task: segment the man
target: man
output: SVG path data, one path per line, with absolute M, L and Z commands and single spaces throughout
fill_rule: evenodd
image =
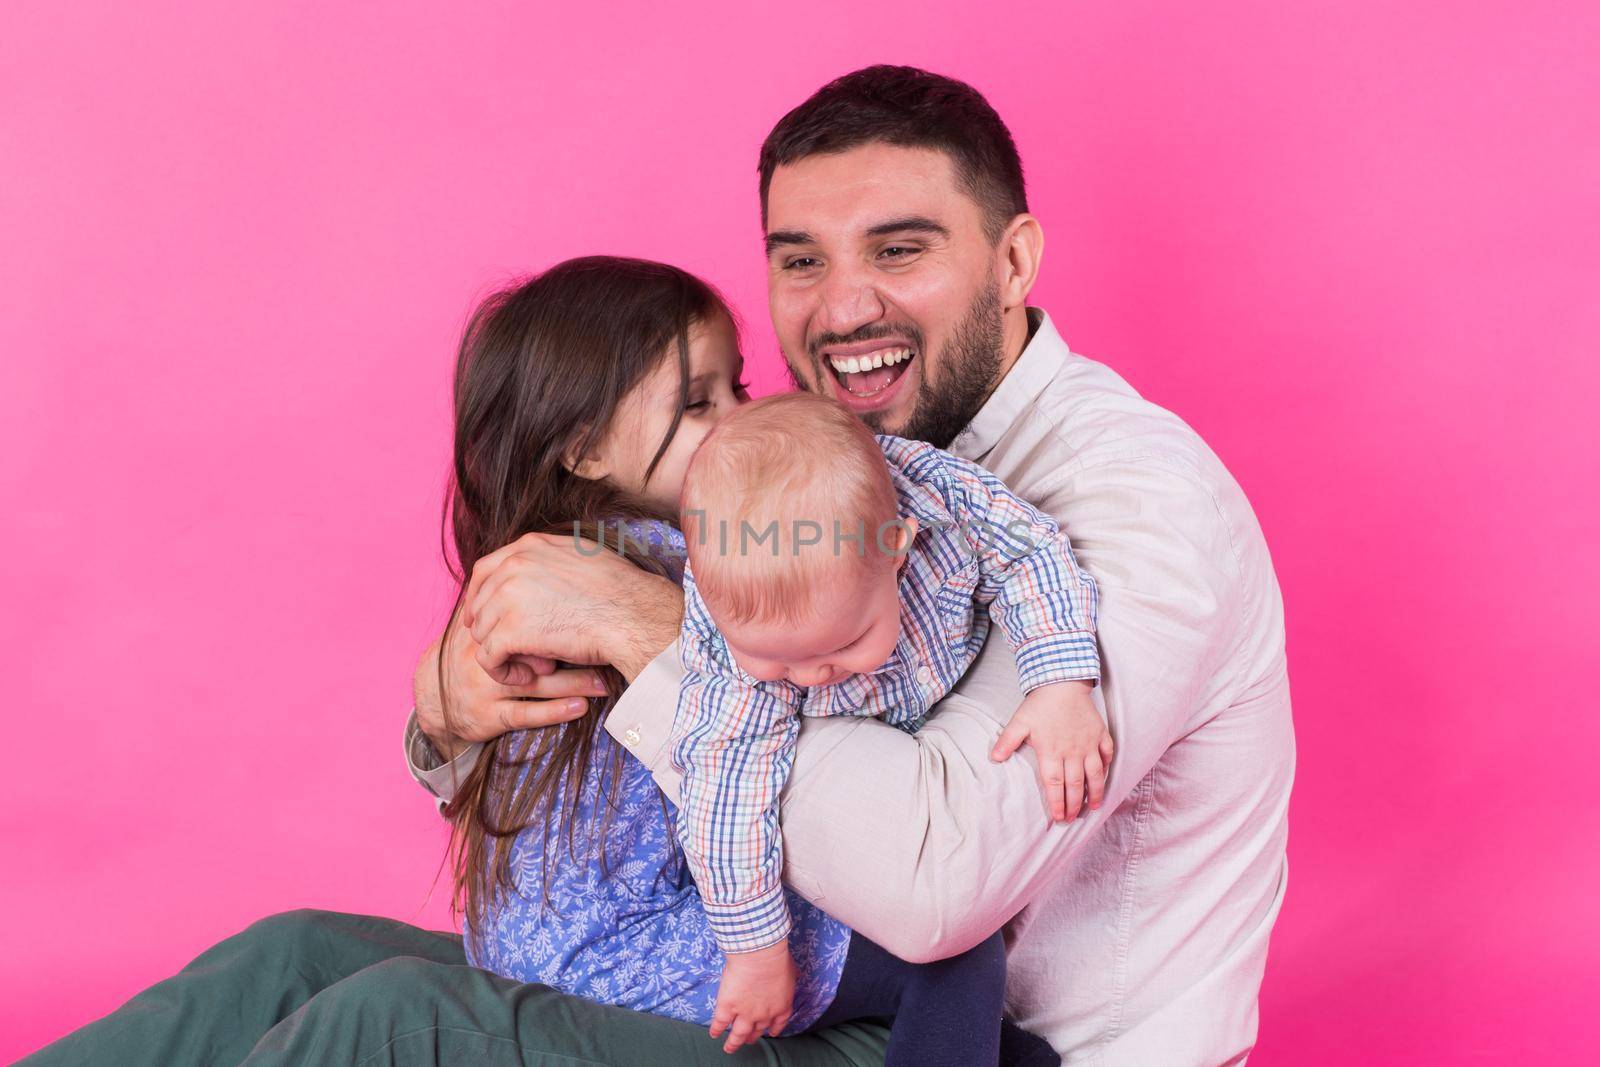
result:
M 1063 524 L 1082 563 L 1100 582 L 1104 705 L 1118 749 L 1103 810 L 1064 828 L 1048 825 L 1029 769 L 1020 759 L 994 766 L 984 757 L 1021 696 L 1003 643 L 994 642 L 920 735 L 912 739 L 872 719 L 807 719 L 783 813 L 788 881 L 837 917 L 910 960 L 959 953 L 1004 924 L 1010 936 L 1008 1006 L 1020 1024 L 1047 1037 L 1064 1056 L 1121 1064 L 1237 1063 L 1253 1046 L 1265 946 L 1284 891 L 1286 814 L 1294 757 L 1279 594 L 1264 541 L 1245 497 L 1217 459 L 1182 421 L 1146 402 L 1106 367 L 1070 353 L 1046 315 L 1025 306 L 1043 251 L 1041 225 L 1027 212 L 1020 163 L 1008 132 L 980 95 L 962 84 L 907 68 L 873 67 L 833 82 L 779 122 L 761 151 L 761 182 L 772 320 L 796 385 L 840 398 L 876 431 L 921 438 L 981 463 Z M 505 582 L 473 629 L 480 662 L 497 668 L 518 652 L 638 664 L 641 649 L 660 649 L 613 710 L 606 728 L 649 765 L 668 796 L 679 784 L 665 752 L 680 671 L 673 648 L 672 605 L 646 607 L 621 571 L 590 586 L 566 578 L 569 549 L 531 537 L 478 564 L 473 587 Z M 579 633 L 544 633 L 540 606 L 578 597 L 595 624 Z M 417 705 L 423 728 L 452 747 L 426 686 Z M 460 692 L 453 701 L 485 710 L 478 737 L 498 733 L 491 702 Z M 470 758 L 424 775 L 440 792 Z M 874 356 L 900 348 L 912 356 L 886 367 Z
M 782 810 L 788 881 L 822 907 L 905 959 L 932 960 L 964 950 L 1004 926 L 1008 945 L 1007 1011 L 1071 1061 L 1146 1067 L 1242 1063 L 1254 1043 L 1266 944 L 1284 894 L 1286 814 L 1294 757 L 1279 594 L 1264 542 L 1246 499 L 1218 460 L 1182 421 L 1144 401 L 1109 369 L 1070 352 L 1046 314 L 1025 304 L 1042 257 L 1042 227 L 1028 212 L 1020 165 L 1009 132 L 979 94 L 961 83 L 908 68 L 872 67 L 832 82 L 783 119 L 764 143 L 760 164 L 772 321 L 797 386 L 837 396 L 877 431 L 921 438 L 983 464 L 1062 524 L 1099 587 L 1104 709 L 1118 748 L 1103 807 L 1069 825 L 1049 821 L 1026 754 L 996 764 L 988 755 L 1021 694 L 1005 642 L 995 640 L 914 738 L 871 718 L 807 719 Z M 458 941 L 381 920 L 303 912 L 267 919 L 129 1005 L 180 1005 L 199 1019 L 206 988 L 225 988 L 240 1028 L 273 1026 L 258 1051 L 259 1062 L 352 1061 L 380 1050 L 392 1061 L 647 1064 L 881 1063 L 883 1030 L 869 1023 L 747 1048 L 731 1059 L 697 1027 L 579 1001 L 463 967 Z M 456 735 L 442 721 L 435 645 L 422 659 L 407 744 L 415 775 L 444 800 L 476 755 L 476 741 L 582 714 L 572 701 L 595 693 L 587 670 L 532 674 L 540 659 L 614 664 L 632 683 L 606 722 L 673 797 L 678 781 L 665 752 L 680 672 L 674 648 L 682 601 L 612 556 L 582 557 L 563 539 L 529 536 L 477 562 L 469 595 L 472 628 L 444 645 Z M 122 1011 L 101 1024 L 100 1047 L 134 1031 Z M 910 356 L 881 366 L 880 354 L 900 348 Z M 296 988 L 271 1000 L 284 973 Z

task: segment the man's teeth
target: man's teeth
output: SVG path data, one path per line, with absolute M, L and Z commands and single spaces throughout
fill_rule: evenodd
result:
M 892 366 L 909 358 L 912 354 L 912 350 L 906 346 L 901 348 L 881 350 L 866 356 L 845 358 L 830 357 L 830 361 L 836 372 L 843 374 L 862 373 L 879 367 Z

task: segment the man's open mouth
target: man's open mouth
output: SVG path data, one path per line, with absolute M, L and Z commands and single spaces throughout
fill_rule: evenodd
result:
M 903 375 L 916 356 L 914 348 L 901 344 L 890 344 L 868 351 L 846 355 L 836 352 L 823 352 L 843 390 L 858 399 L 870 399 L 884 393 Z

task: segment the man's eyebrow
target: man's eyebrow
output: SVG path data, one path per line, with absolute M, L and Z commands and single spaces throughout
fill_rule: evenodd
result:
M 949 231 L 945 226 L 926 216 L 914 215 L 892 219 L 872 226 L 864 233 L 868 239 L 903 233 L 918 233 L 930 236 L 949 237 Z M 770 232 L 765 239 L 766 254 L 770 255 L 776 248 L 799 245 L 816 244 L 815 236 L 803 231 L 784 230 Z
M 791 231 L 775 231 L 766 235 L 765 242 L 766 253 L 770 255 L 776 248 L 794 245 L 814 244 L 815 240 L 813 236 L 802 231 Z
M 933 236 L 948 237 L 949 233 L 947 228 L 934 220 L 925 216 L 905 216 L 874 225 L 866 231 L 866 236 L 870 238 L 886 236 L 898 233 L 920 233 Z

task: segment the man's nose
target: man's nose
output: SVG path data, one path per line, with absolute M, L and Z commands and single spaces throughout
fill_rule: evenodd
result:
M 883 304 L 869 273 L 854 267 L 832 267 L 823 282 L 822 301 L 822 327 L 830 333 L 847 336 L 863 326 L 881 319 L 884 314 Z

